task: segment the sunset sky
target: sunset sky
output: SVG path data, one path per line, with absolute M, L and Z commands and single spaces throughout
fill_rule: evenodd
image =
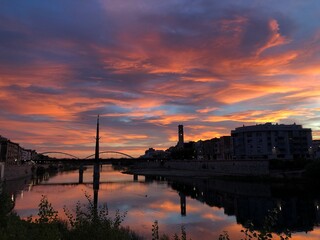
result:
M 86 156 L 94 152 L 96 115 L 101 115 L 101 150 L 121 151 L 136 156 L 142 155 L 147 148 L 165 149 L 177 143 L 177 126 L 182 123 L 185 127 L 185 141 L 194 141 L 227 135 L 236 127 L 268 122 L 290 124 L 296 123 L 312 129 L 314 139 L 320 139 L 320 0 L 314 0 L 236 0 L 89 0 L 57 0 L 53 1 L 33 0 L 2 0 L 0 7 L 0 134 L 25 147 L 35 149 L 39 152 L 48 151 L 62 151 L 80 156 Z

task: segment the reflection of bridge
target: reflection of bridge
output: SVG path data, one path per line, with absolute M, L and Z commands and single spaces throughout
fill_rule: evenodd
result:
M 78 180 L 77 182 L 65 182 L 59 183 L 61 182 L 54 183 L 56 182 L 50 183 L 42 183 L 38 185 L 47 186 L 68 186 L 85 185 L 91 186 L 93 185 L 92 181 L 84 181 L 81 183 L 80 184 Z M 127 180 L 123 181 L 124 180 L 120 181 L 100 181 L 99 184 L 109 184 L 107 185 L 114 184 L 122 184 L 124 185 L 135 182 L 132 180 Z M 140 181 L 140 183 L 145 183 L 144 181 Z M 139 181 L 134 181 L 137 182 Z

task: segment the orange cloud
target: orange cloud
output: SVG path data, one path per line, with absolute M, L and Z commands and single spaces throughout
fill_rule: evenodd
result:
M 290 41 L 283 36 L 281 36 L 279 32 L 280 28 L 278 23 L 277 20 L 273 19 L 272 19 L 270 20 L 269 21 L 269 28 L 271 32 L 271 35 L 267 41 L 268 42 L 257 51 L 257 55 L 259 55 L 266 50 L 273 47 L 278 46 L 285 44 L 289 42 Z
M 226 121 L 250 122 L 262 123 L 269 122 L 278 122 L 291 116 L 302 116 L 307 117 L 305 116 L 311 117 L 315 114 L 309 111 L 311 110 L 307 109 L 295 109 L 291 110 L 289 109 L 285 109 L 283 110 L 279 110 L 275 111 L 271 110 L 261 110 L 259 111 L 255 110 L 235 113 L 233 114 L 222 116 L 209 116 L 205 121 L 213 122 Z
M 180 123 L 183 122 L 197 118 L 195 116 L 185 115 L 168 115 L 160 117 L 157 119 L 151 119 L 146 121 L 155 124 L 165 125 L 170 124 L 174 122 Z
M 216 214 L 213 212 L 207 212 L 209 213 L 205 213 L 201 216 L 204 218 L 210 220 L 217 221 L 221 221 L 225 220 L 226 217 L 224 216 L 220 216 Z
M 216 107 L 207 107 L 205 108 L 196 110 L 198 111 L 196 112 L 203 113 L 207 113 L 212 112 L 216 110 L 218 110 L 218 108 Z
M 257 98 L 271 94 L 280 93 L 285 93 L 297 90 L 299 90 L 299 88 L 298 87 L 294 87 L 278 85 L 262 85 L 246 84 L 234 83 L 236 84 L 232 84 L 228 87 L 216 92 L 213 97 L 218 101 L 228 104 L 238 103 L 239 102 Z

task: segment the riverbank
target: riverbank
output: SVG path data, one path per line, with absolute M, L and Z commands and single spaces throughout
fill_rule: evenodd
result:
M 1 165 L 3 166 L 1 170 L 3 170 L 3 172 L 1 176 L 1 180 L 4 181 L 9 181 L 21 179 L 30 177 L 34 175 L 40 175 L 45 173 L 46 172 L 51 172 L 66 171 L 75 170 L 79 168 L 79 166 L 76 166 L 68 164 L 61 165 L 43 164 L 39 165 L 31 164 L 24 164 L 22 165 Z
M 150 176 L 170 177 L 191 178 L 211 178 L 231 180 L 256 181 L 281 182 L 307 182 L 311 180 L 302 176 L 304 171 L 272 171 L 267 175 L 246 175 L 232 174 L 228 174 L 221 172 L 220 173 L 209 170 L 208 169 L 200 170 L 195 169 L 195 170 L 178 169 L 159 167 L 142 168 L 137 167 L 126 170 L 122 173 L 133 175 Z
M 279 181 L 315 181 L 320 182 L 320 161 L 301 160 L 288 161 L 260 161 L 256 160 L 222 161 L 209 161 L 187 160 L 147 161 L 149 160 L 136 162 L 126 173 L 134 175 L 142 175 L 151 176 L 149 175 L 168 177 L 166 176 L 213 178 L 238 179 L 260 180 Z
M 160 170 L 164 169 L 174 174 L 175 170 L 181 172 L 184 174 L 190 174 L 210 176 L 269 176 L 270 173 L 269 168 L 269 161 L 261 160 L 262 161 L 252 160 L 242 160 L 237 161 L 233 160 L 223 161 L 211 161 L 189 160 L 178 160 L 156 161 L 142 161 L 136 162 L 136 164 L 131 168 L 134 170 L 150 170 L 155 169 Z
M 173 177 L 212 177 L 223 176 L 223 174 L 211 173 L 213 172 L 207 171 L 195 171 L 179 169 L 175 169 L 157 168 L 152 168 L 146 169 L 148 168 L 144 168 L 138 169 L 140 168 L 133 168 L 135 169 L 130 169 L 123 172 L 123 173 L 128 174 L 135 175 L 152 176 Z

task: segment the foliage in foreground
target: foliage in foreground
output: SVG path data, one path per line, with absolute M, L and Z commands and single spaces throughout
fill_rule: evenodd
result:
M 152 240 L 170 240 L 170 237 L 168 235 L 164 234 L 160 235 L 159 232 L 158 220 L 157 222 L 156 220 L 152 226 Z M 172 240 L 187 240 L 187 235 L 184 226 L 181 226 L 181 238 L 176 234 L 173 235 Z
M 0 239 L 5 240 L 25 240 L 23 239 L 38 240 L 77 239 L 81 240 L 96 239 L 142 239 L 128 228 L 125 228 L 121 226 L 124 216 L 117 212 L 114 218 L 109 217 L 106 207 L 96 209 L 89 195 L 86 195 L 88 201 L 88 205 L 82 205 L 78 202 L 75 209 L 75 213 L 73 215 L 68 209 L 64 209 L 68 219 L 67 221 L 63 221 L 58 218 L 58 213 L 49 202 L 46 196 L 42 196 L 39 206 L 38 216 L 34 221 L 30 216 L 26 221 L 21 219 L 14 213 L 8 213 L 4 210 L 0 210 L 1 213 L 0 218 Z M 2 196 L 1 194 L 0 199 L 9 199 Z M 0 209 L 3 209 L 4 205 L 0 205 Z
M 46 196 L 42 196 L 39 206 L 38 217 L 33 221 L 31 217 L 26 221 L 21 219 L 14 213 L 9 211 L 12 207 L 12 203 L 10 198 L 4 194 L 0 194 L 0 239 L 5 240 L 22 240 L 26 239 L 34 240 L 38 240 L 42 239 L 51 240 L 77 239 L 82 240 L 95 239 L 130 240 L 143 239 L 128 228 L 121 227 L 121 224 L 126 214 L 121 215 L 118 210 L 114 218 L 109 218 L 107 207 L 102 207 L 96 208 L 89 195 L 85 195 L 89 203 L 83 206 L 78 201 L 73 213 L 65 207 L 64 211 L 67 217 L 68 221 L 63 221 L 58 218 L 58 212 L 54 210 L 51 204 L 48 200 Z M 264 228 L 259 231 L 255 230 L 253 225 L 250 223 L 241 231 L 244 235 L 243 240 L 270 240 L 275 239 L 272 233 L 272 229 L 277 222 L 278 211 L 274 210 L 265 218 Z M 174 234 L 171 238 L 165 234 L 160 235 L 158 223 L 156 220 L 152 226 L 152 240 L 187 240 L 187 234 L 183 225 L 181 228 L 181 236 Z M 280 240 L 288 240 L 292 237 L 289 231 L 281 234 L 276 234 Z M 227 232 L 225 231 L 217 238 L 220 240 L 231 240 Z

